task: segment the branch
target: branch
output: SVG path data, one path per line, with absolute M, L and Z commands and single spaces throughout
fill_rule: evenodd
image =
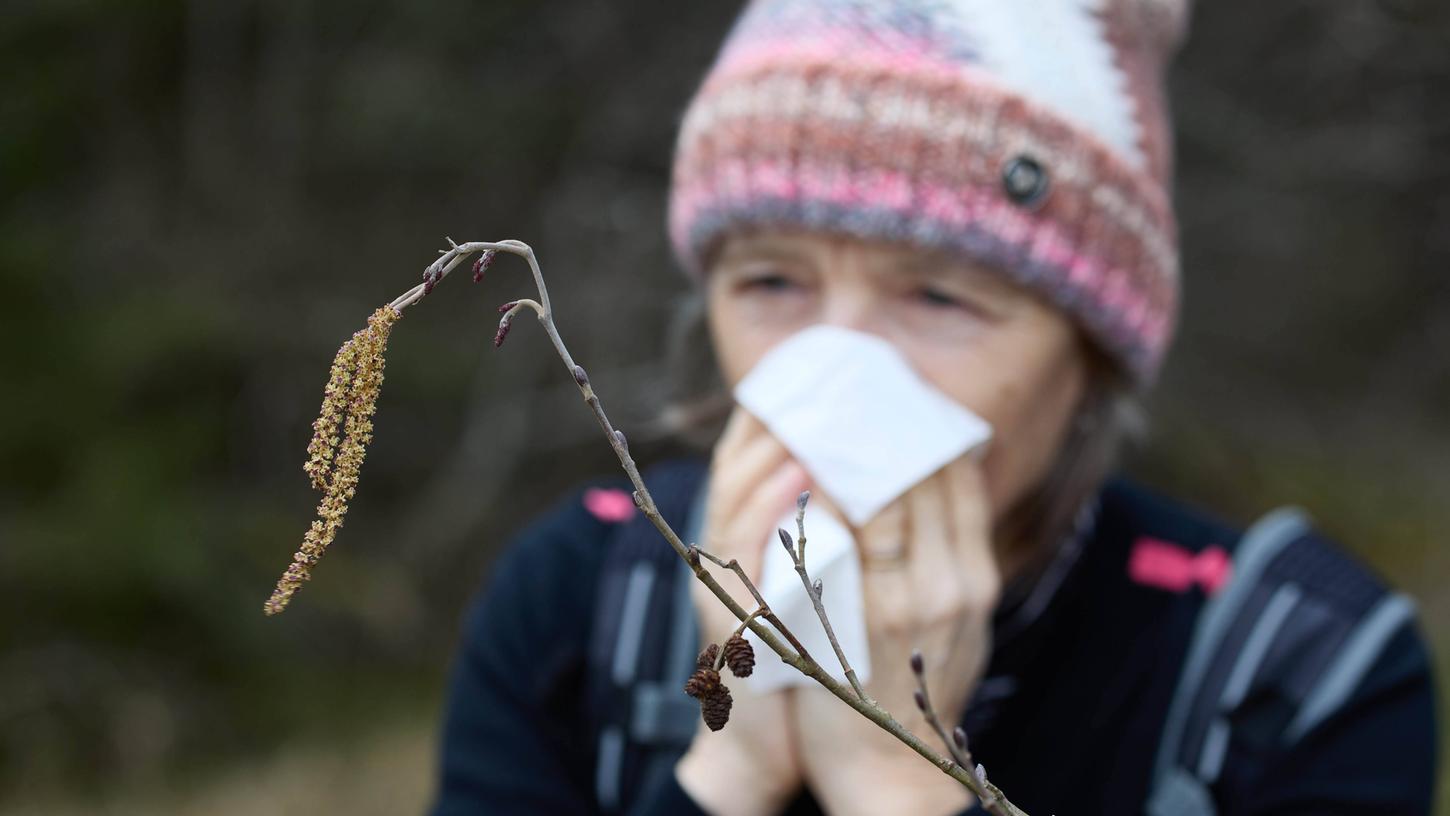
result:
M 1025 816 L 988 783 L 979 765 L 975 774 L 967 770 L 967 764 L 940 755 L 867 695 L 838 645 L 820 601 L 821 586 L 811 584 L 804 565 L 804 510 L 808 493 L 798 502 L 797 525 L 801 540 L 798 552 L 788 544 L 789 535 L 780 531 L 850 683 L 849 689 L 818 664 L 768 607 L 754 585 L 735 561 L 725 562 L 695 546 L 687 545 L 662 517 L 630 453 L 625 433 L 615 428 L 605 412 L 585 370 L 574 361 L 555 324 L 548 291 L 532 247 L 518 240 L 456 243 L 447 238 L 450 247 L 424 269 L 423 281 L 388 304 L 396 314 L 420 302 L 468 256 L 478 255 L 472 267 L 475 282 L 480 281 L 499 251 L 518 255 L 528 263 L 538 295 L 537 301 L 524 299 L 505 303 L 494 345 L 502 345 L 515 316 L 525 309 L 532 309 L 633 486 L 634 503 L 707 589 L 768 647 L 786 663 L 807 676 L 974 793 L 995 813 Z M 740 577 L 759 605 L 754 612 L 747 612 L 719 583 L 701 561 L 701 556 Z

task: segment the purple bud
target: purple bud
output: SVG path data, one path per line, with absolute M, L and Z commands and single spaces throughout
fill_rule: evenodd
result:
M 626 451 L 628 451 L 628 442 L 623 432 L 617 429 L 614 429 L 613 434 L 614 438 L 618 445 Z
M 496 254 L 496 250 L 492 249 L 488 249 L 481 253 L 474 263 L 472 268 L 473 274 L 473 281 L 477 283 L 482 281 L 484 273 L 491 264 Z
M 588 386 L 590 381 L 585 371 L 582 366 L 575 365 L 573 371 L 573 375 L 576 382 L 580 387 Z
M 984 765 L 980 763 L 978 763 L 975 768 L 974 774 L 978 782 L 984 786 L 987 785 L 987 777 Z
M 811 497 L 811 492 L 808 490 L 804 490 L 799 496 L 797 500 L 797 508 L 802 511 L 805 509 L 808 502 Z
M 788 553 L 794 553 L 794 544 L 792 538 L 788 532 L 782 528 L 778 528 L 777 532 L 782 545 L 784 546 Z
M 928 709 L 926 697 L 920 689 L 914 691 L 914 699 L 918 709 L 924 713 L 928 711 Z
M 518 305 L 518 301 L 510 301 L 498 306 L 498 313 L 506 313 Z
M 910 664 L 912 669 L 915 674 L 920 675 L 924 674 L 924 662 L 922 654 L 919 650 L 914 649 L 910 657 Z
M 493 342 L 496 349 L 501 347 L 511 327 L 512 319 L 511 315 L 506 315 L 500 321 L 498 329 Z
M 958 749 L 964 752 L 968 750 L 968 743 L 966 731 L 961 727 L 956 727 L 953 731 L 953 739 Z

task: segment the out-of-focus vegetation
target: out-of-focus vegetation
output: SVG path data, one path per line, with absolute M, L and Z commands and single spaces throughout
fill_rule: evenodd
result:
M 107 801 L 139 789 L 140 810 L 171 808 L 147 793 L 203 784 L 282 797 L 286 757 L 367 754 L 388 734 L 413 758 L 436 711 L 459 613 L 506 533 L 576 480 L 610 469 L 610 458 L 537 332 L 517 331 L 504 355 L 489 347 L 493 304 L 528 290 L 521 266 L 501 258 L 483 292 L 453 280 L 398 325 L 361 490 L 338 542 L 286 615 L 266 620 L 260 606 L 310 520 L 314 497 L 300 468 L 329 358 L 372 309 L 411 284 L 442 240 L 517 237 L 533 243 L 550 273 L 562 328 L 624 427 L 640 427 L 662 400 L 665 325 L 685 284 L 669 261 L 663 227 L 671 142 L 678 114 L 734 13 L 735 4 L 558 0 L 394 3 L 285 0 L 20 3 L 0 18 L 0 278 L 5 305 L 0 335 L 0 809 Z M 1433 0 L 1343 4 L 1222 0 L 1197 7 L 1193 34 L 1173 76 L 1187 298 L 1182 333 L 1155 404 L 1156 433 L 1131 468 L 1242 523 L 1283 501 L 1309 506 L 1325 526 L 1415 595 L 1440 656 L 1450 647 L 1450 218 L 1450 10 Z M 412 791 L 426 791 L 427 760 L 412 760 Z M 671 446 L 630 432 L 636 448 L 661 454 Z

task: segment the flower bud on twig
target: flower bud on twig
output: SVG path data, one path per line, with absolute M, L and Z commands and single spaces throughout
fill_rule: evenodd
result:
M 928 704 L 925 696 L 919 689 L 914 692 L 914 700 L 916 705 L 921 712 L 926 713 L 928 710 Z
M 922 653 L 918 650 L 914 649 L 910 657 L 910 664 L 914 673 L 918 675 L 922 675 L 924 671 L 924 661 Z
M 588 386 L 590 382 L 586 372 L 582 366 L 575 365 L 573 369 L 573 375 L 577 385 L 583 387 Z
M 615 429 L 613 433 L 614 438 L 620 447 L 627 452 L 628 450 L 628 444 L 627 439 L 621 430 Z
M 797 500 L 797 507 L 799 511 L 804 511 L 811 496 L 811 492 L 808 490 L 804 490 L 799 496 Z
M 473 282 L 477 283 L 482 281 L 485 272 L 493 261 L 497 251 L 493 249 L 487 249 L 481 253 L 474 263 L 472 268 L 473 276 Z
M 794 543 L 792 538 L 788 532 L 782 528 L 778 528 L 777 531 L 779 539 L 787 552 L 794 556 Z
M 495 348 L 500 348 L 507 336 L 511 327 L 512 319 L 512 315 L 506 313 L 499 323 L 498 329 L 493 341 Z
M 823 581 L 818 577 L 813 584 L 813 589 L 817 599 L 823 598 Z
M 958 726 L 953 731 L 953 739 L 958 749 L 964 752 L 968 751 L 968 740 L 966 732 L 962 727 Z

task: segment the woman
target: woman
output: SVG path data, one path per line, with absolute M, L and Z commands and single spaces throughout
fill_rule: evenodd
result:
M 958 458 L 856 529 L 873 674 L 867 691 L 919 734 L 906 655 L 916 646 L 928 654 L 927 679 L 939 712 L 968 731 L 975 756 L 1019 806 L 1033 813 L 1428 813 L 1436 745 L 1428 661 L 1405 602 L 1285 512 L 1242 534 L 1173 502 L 1108 476 L 1115 453 L 1169 345 L 1178 289 L 1163 68 L 1181 36 L 1187 10 L 1173 2 L 1035 3 L 761 0 L 746 8 L 685 116 L 676 153 L 670 228 L 681 263 L 697 277 L 722 386 L 732 387 L 779 341 L 814 324 L 840 325 L 887 339 L 934 388 L 992 423 L 995 438 L 985 459 Z M 700 643 L 721 641 L 737 621 L 690 577 L 616 489 L 592 487 L 525 532 L 504 557 L 470 618 L 455 672 L 436 813 L 958 813 L 978 808 L 964 789 L 821 689 L 758 692 L 737 681 L 729 726 L 709 732 L 679 686 Z M 813 478 L 754 416 L 735 408 L 705 463 L 675 463 L 647 477 L 671 525 L 758 577 L 768 532 Z

